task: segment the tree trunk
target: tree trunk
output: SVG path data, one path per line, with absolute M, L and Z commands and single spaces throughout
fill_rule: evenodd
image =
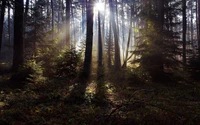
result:
M 159 3 L 158 8 L 158 18 L 160 23 L 161 29 L 162 31 L 164 24 L 164 0 L 158 0 L 158 5 Z
M 197 12 L 196 11 L 197 15 L 197 31 L 198 45 L 198 53 L 200 56 L 200 0 L 196 0 L 196 4 Z
M 62 9 L 61 13 L 62 19 L 62 23 L 64 23 L 64 19 L 65 21 L 64 16 L 64 10 L 65 12 L 63 0 L 61 2 L 62 6 L 61 4 Z
M 122 21 L 121 19 L 122 23 L 121 21 L 122 25 L 122 49 L 123 53 L 122 51 L 123 58 L 122 56 L 124 62 L 125 60 L 125 38 L 124 33 L 125 29 L 125 25 L 124 12 L 124 0 L 122 0 Z
M 117 0 L 115 0 L 115 4 L 116 6 L 115 7 L 116 17 L 114 16 L 115 18 L 113 19 L 116 19 L 116 23 L 117 25 L 116 26 L 118 38 L 119 40 L 119 28 L 118 23 L 119 25 L 118 14 L 118 5 Z M 114 10 L 113 13 L 114 14 Z
M 58 21 L 57 28 L 59 33 L 60 31 L 60 20 L 61 8 L 61 0 L 57 1 L 59 2 L 58 5 L 59 6 L 58 11 Z
M 24 49 L 23 32 L 23 25 L 24 27 L 23 23 L 24 13 L 23 14 L 24 9 L 24 5 L 23 0 L 15 0 L 15 4 L 14 19 L 14 46 L 13 63 L 13 67 L 12 67 L 14 71 L 17 71 L 19 69 L 20 65 L 23 65 L 24 59 Z
M 112 64 L 111 63 L 111 43 L 112 37 L 111 39 L 112 35 L 111 36 L 112 32 L 112 28 L 111 23 L 111 18 L 110 16 L 109 23 L 109 33 L 108 46 L 108 68 L 110 69 Z
M 192 43 L 191 48 L 193 51 L 193 55 L 195 51 L 193 50 L 195 49 L 194 44 L 194 39 L 193 34 L 194 36 L 194 31 L 193 18 L 194 20 L 193 13 L 194 13 L 193 8 L 193 2 L 191 2 L 191 9 L 190 7 L 191 11 L 191 45 Z
M 98 10 L 98 67 L 102 67 L 102 57 L 103 59 L 102 52 L 102 41 L 101 28 L 101 24 L 100 13 Z
M 105 0 L 104 6 L 104 10 L 105 9 L 102 17 L 103 17 L 102 21 L 103 25 L 102 23 L 102 30 L 101 28 L 102 34 L 102 52 L 104 52 L 104 51 L 105 46 L 104 48 L 105 40 L 105 20 L 107 9 L 106 11 L 106 6 L 107 0 Z M 105 53 L 102 54 L 104 55 Z
M 114 59 L 115 57 L 114 65 L 116 70 L 119 70 L 121 66 L 120 53 L 119 40 L 118 31 L 116 26 L 115 15 L 113 12 L 114 12 L 113 9 L 114 9 L 113 5 L 112 0 L 109 0 L 110 11 L 111 15 L 110 14 L 111 18 L 112 25 L 114 36 L 114 42 L 115 50 L 115 54 Z
M 182 10 L 183 22 L 183 26 L 182 24 L 183 32 L 182 36 L 183 42 L 183 64 L 186 65 L 186 32 L 187 28 L 186 15 L 186 0 L 182 0 L 182 8 L 183 12 Z
M 29 4 L 29 0 L 26 0 L 25 10 L 24 15 L 24 30 L 26 26 L 27 15 L 28 15 Z
M 11 25 L 10 14 L 10 5 L 8 8 L 8 35 L 9 47 L 9 51 L 11 48 L 11 27 L 10 23 Z
M 51 0 L 51 4 L 52 14 L 52 39 L 54 39 L 54 4 L 53 0 Z
M 91 65 L 92 57 L 92 53 L 93 37 L 93 15 L 94 17 L 93 8 L 93 0 L 89 0 L 89 4 L 87 1 L 87 26 L 86 41 L 85 59 L 84 60 L 83 75 L 86 79 L 88 79 L 90 75 Z
M 2 43 L 2 39 L 3 29 L 4 21 L 4 17 L 5 11 L 6 1 L 4 1 L 6 0 L 2 1 L 1 13 L 0 17 L 1 15 L 0 20 L 0 53 L 1 55 Z
M 70 48 L 70 12 L 71 0 L 66 0 L 66 44 L 67 48 Z
M 50 18 L 50 5 L 49 0 L 47 0 L 47 9 L 46 7 L 47 11 L 47 13 L 46 11 L 48 20 L 47 27 L 47 31 L 50 31 L 51 29 L 51 25 L 50 21 L 51 23 Z
M 71 21 L 72 19 L 72 24 L 71 24 L 73 28 L 72 32 L 73 30 L 73 36 L 72 34 L 73 38 L 73 43 L 71 43 L 71 47 L 72 45 L 75 49 L 76 43 L 76 34 L 75 21 L 74 13 L 75 13 L 72 7 L 71 9 L 71 16 L 72 14 L 71 18 L 72 17 Z
M 131 40 L 132 28 L 133 14 L 134 10 L 132 9 L 134 9 L 132 4 L 131 9 L 131 16 L 130 21 L 129 34 L 127 44 L 126 50 L 126 54 L 123 66 L 121 67 L 126 68 L 127 67 L 127 63 L 128 59 L 127 61 L 128 57 L 129 48 Z
M 98 11 L 98 64 L 97 79 L 99 80 L 103 78 L 103 50 L 102 39 L 101 26 L 101 22 L 100 11 Z
M 34 11 L 35 11 L 34 14 L 34 36 L 33 49 L 33 55 L 36 56 L 37 55 L 36 52 L 36 48 L 37 34 L 37 17 L 38 17 L 36 13 L 37 10 L 35 10 L 39 7 L 38 6 L 36 3 L 38 1 L 35 0 L 35 4 Z M 53 35 L 52 33 L 52 37 L 53 39 Z

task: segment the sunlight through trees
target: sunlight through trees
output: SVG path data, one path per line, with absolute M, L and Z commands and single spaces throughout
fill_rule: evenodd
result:
M 200 113 L 200 85 L 199 87 L 200 75 L 200 0 L 0 0 L 0 124 L 4 125 L 33 124 L 60 124 L 78 125 L 87 124 L 94 125 L 98 124 L 107 125 L 151 124 L 172 125 L 184 124 L 199 125 Z

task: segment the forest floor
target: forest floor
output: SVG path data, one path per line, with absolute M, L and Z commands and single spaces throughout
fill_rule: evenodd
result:
M 53 79 L 48 81 L 48 83 L 35 87 L 32 85 L 21 89 L 17 88 L 3 87 L 0 88 L 0 125 L 25 125 L 29 124 L 36 125 L 42 124 L 43 125 L 60 125 L 64 124 L 69 125 L 131 125 L 135 124 L 148 125 L 169 125 L 186 124 L 198 125 L 200 122 L 200 86 L 196 84 L 195 85 L 180 83 L 179 84 L 175 83 L 166 84 L 158 83 L 140 84 L 133 81 L 120 80 L 116 81 L 107 79 L 100 81 L 94 79 L 86 84 L 79 83 L 74 81 L 68 81 L 61 79 Z M 1 76 L 0 82 L 6 81 L 7 76 Z

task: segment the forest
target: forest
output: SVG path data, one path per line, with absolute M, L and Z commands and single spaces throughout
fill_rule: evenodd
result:
M 200 125 L 200 0 L 0 0 L 0 125 Z

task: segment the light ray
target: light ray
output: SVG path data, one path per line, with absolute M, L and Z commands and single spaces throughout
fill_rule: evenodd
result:
M 106 3 L 100 2 L 99 2 L 95 4 L 94 11 L 96 12 L 101 11 L 101 12 L 105 10 L 104 4 Z

